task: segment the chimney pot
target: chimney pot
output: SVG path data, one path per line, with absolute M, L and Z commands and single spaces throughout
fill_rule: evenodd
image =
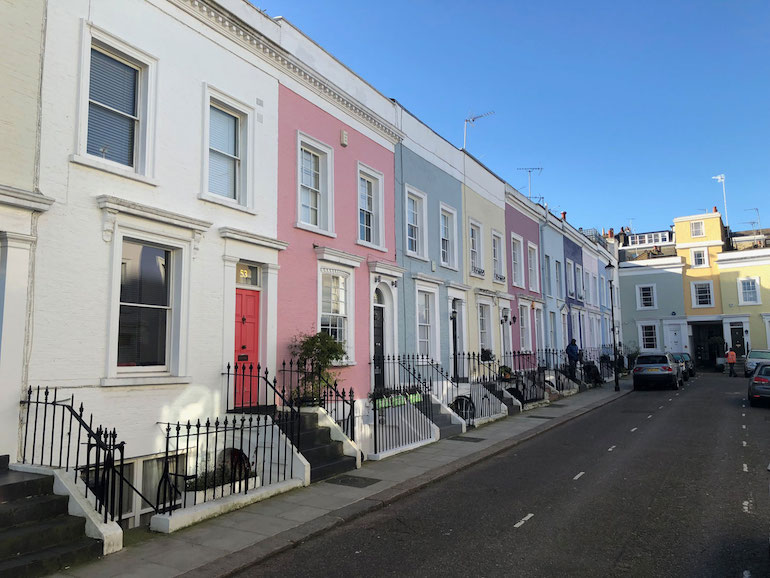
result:
M 716 213 L 718 212 L 718 210 L 716 206 L 713 207 L 713 212 Z
M 567 215 L 566 211 L 562 211 L 561 214 L 561 218 L 562 220 L 566 220 L 566 215 Z
M 614 238 L 614 228 L 611 227 L 609 230 L 609 236 L 610 238 Z

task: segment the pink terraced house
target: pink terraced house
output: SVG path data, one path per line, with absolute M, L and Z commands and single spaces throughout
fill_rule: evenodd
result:
M 544 330 L 543 315 L 542 282 L 540 268 L 540 243 L 538 218 L 534 204 L 512 187 L 507 186 L 505 215 L 507 236 L 510 249 L 508 265 L 511 271 L 508 284 L 508 292 L 516 298 L 511 300 L 512 314 L 517 319 L 512 325 L 512 350 L 533 351 L 543 347 Z
M 395 263 L 394 211 L 394 138 L 385 136 L 316 94 L 303 95 L 282 84 L 279 89 L 278 172 L 278 236 L 289 244 L 279 260 L 277 350 L 278 363 L 291 357 L 289 347 L 293 337 L 301 333 L 327 332 L 345 345 L 348 358 L 336 371 L 341 389 L 354 390 L 356 399 L 364 400 L 371 389 L 371 359 L 373 354 L 392 353 L 397 342 L 394 332 L 398 281 L 402 273 Z

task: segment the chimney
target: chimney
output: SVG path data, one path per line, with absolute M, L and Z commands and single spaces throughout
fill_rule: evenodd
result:
M 614 228 L 611 227 L 609 230 L 609 235 L 608 233 L 609 238 L 614 238 Z
M 566 211 L 562 211 L 561 214 L 561 218 L 564 222 L 566 219 Z
M 602 237 L 606 237 L 606 232 L 604 227 L 602 227 L 602 231 L 601 233 Z
M 718 211 L 717 207 L 715 205 L 713 208 L 713 213 L 717 213 Z

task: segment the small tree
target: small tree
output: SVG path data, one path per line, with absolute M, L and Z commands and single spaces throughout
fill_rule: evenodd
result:
M 344 345 L 325 332 L 313 333 L 299 333 L 293 337 L 289 347 L 291 353 L 298 363 L 298 367 L 304 367 L 309 366 L 313 371 L 304 375 L 303 391 L 301 395 L 306 398 L 318 399 L 320 395 L 321 383 L 325 381 L 331 384 L 335 382 L 337 376 L 329 370 L 335 363 L 344 360 L 347 354 Z

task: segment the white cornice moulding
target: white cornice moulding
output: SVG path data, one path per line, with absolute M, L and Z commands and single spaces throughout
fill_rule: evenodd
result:
M 766 248 L 762 248 L 760 249 L 752 249 L 724 252 L 717 255 L 717 261 L 721 263 L 727 263 L 739 261 L 744 261 L 756 258 L 770 258 L 770 249 Z
M 471 286 L 459 282 L 451 281 L 445 281 L 445 285 L 449 288 L 464 292 L 471 290 Z
M 721 213 L 717 212 L 710 212 L 712 213 L 707 213 L 689 216 L 678 217 L 673 219 L 673 223 L 681 222 L 685 222 L 699 220 L 703 220 L 708 218 L 717 217 L 721 217 Z
M 405 137 L 401 131 L 349 95 L 296 58 L 285 49 L 266 37 L 254 28 L 222 11 L 206 0 L 168 0 L 178 7 L 226 36 L 262 59 L 277 67 L 297 81 L 323 98 L 368 126 L 393 144 L 397 143 Z
M 20 189 L 4 185 L 0 185 L 0 205 L 10 206 L 35 211 L 43 212 L 48 210 L 55 201 L 55 199 L 45 196 L 39 193 L 34 193 Z
M 221 237 L 227 239 L 231 239 L 266 248 L 280 251 L 284 250 L 288 247 L 289 243 L 275 239 L 255 234 L 250 232 L 228 227 L 220 227 L 219 232 Z
M 168 224 L 202 233 L 209 229 L 213 223 L 150 206 L 107 195 L 96 196 L 97 206 L 106 212 L 131 214 L 132 215 L 151 220 Z
M 432 284 L 439 285 L 444 283 L 444 279 L 434 276 L 429 275 L 422 273 L 417 272 L 413 272 L 411 275 L 412 279 Z
M 380 261 L 368 261 L 368 266 L 370 273 L 377 274 L 388 275 L 386 276 L 401 278 L 406 269 L 391 263 Z
M 676 249 L 687 249 L 692 248 L 707 247 L 720 246 L 724 244 L 724 242 L 720 240 L 708 240 L 706 241 L 695 242 L 681 243 L 677 243 L 675 246 Z
M 350 267 L 359 268 L 361 263 L 365 261 L 365 258 L 339 250 L 322 246 L 315 246 L 314 248 L 317 258 L 320 260 L 331 262 Z

